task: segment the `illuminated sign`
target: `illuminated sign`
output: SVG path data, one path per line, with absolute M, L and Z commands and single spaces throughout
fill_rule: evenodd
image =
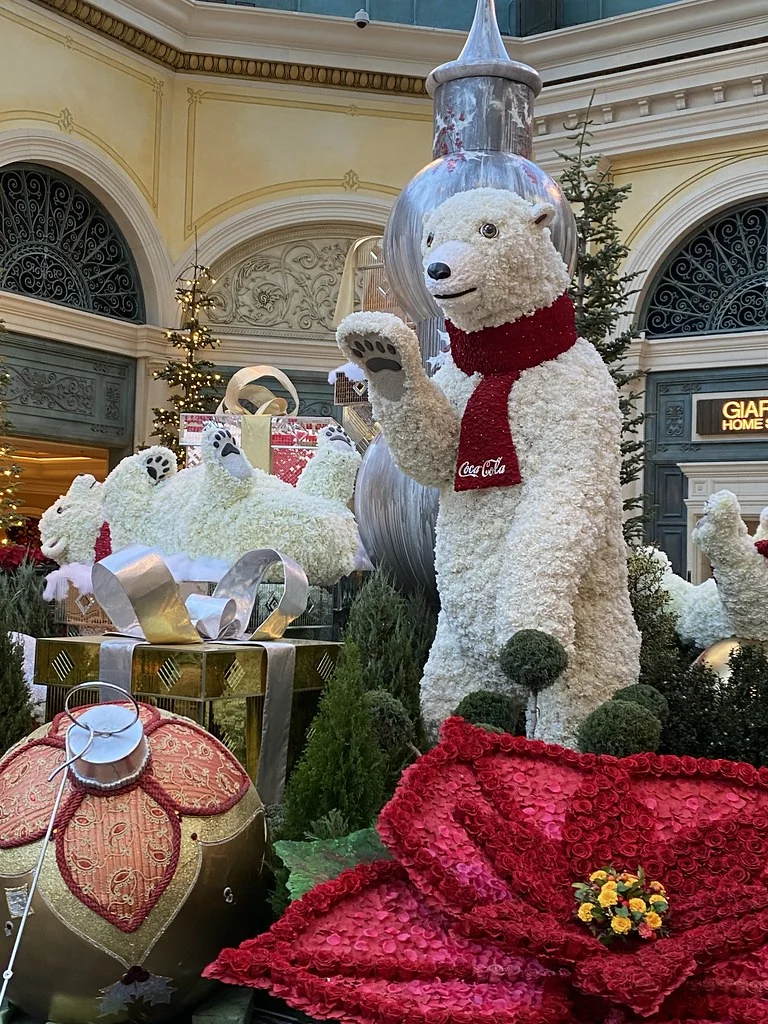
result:
M 700 399 L 696 405 L 696 427 L 698 435 L 735 436 L 746 437 L 768 433 L 768 395 L 738 398 Z

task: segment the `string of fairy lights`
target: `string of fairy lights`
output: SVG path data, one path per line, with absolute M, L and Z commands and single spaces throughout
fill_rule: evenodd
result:
M 219 348 L 220 340 L 213 336 L 209 327 L 201 322 L 200 314 L 216 307 L 216 301 L 208 291 L 216 283 L 209 270 L 198 262 L 196 253 L 194 262 L 179 279 L 175 295 L 181 311 L 180 328 L 166 331 L 166 336 L 174 349 L 183 350 L 187 356 L 182 360 L 170 359 L 163 369 L 153 373 L 154 379 L 166 381 L 171 391 L 169 407 L 153 409 L 153 435 L 160 444 L 173 450 L 180 461 L 184 459 L 184 451 L 179 440 L 180 413 L 202 413 L 214 411 L 217 405 L 222 377 L 217 371 L 213 362 L 195 357 L 202 350 Z
M 18 492 L 21 485 L 21 468 L 12 461 L 16 449 L 5 440 L 0 440 L 0 532 L 23 524 L 23 516 L 19 511 L 22 505 Z M 4 415 L 6 408 L 5 394 L 11 378 L 8 372 L 0 369 L 0 435 L 7 435 L 12 425 Z M 3 536 L 0 540 L 0 544 L 5 545 L 9 542 L 7 537 Z M 4 331 L 4 323 L 0 320 L 0 336 Z

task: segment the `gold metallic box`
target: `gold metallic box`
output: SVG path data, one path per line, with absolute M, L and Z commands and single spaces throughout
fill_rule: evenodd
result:
M 193 645 L 136 645 L 132 658 L 132 692 L 137 699 L 192 719 L 221 739 L 241 760 L 256 784 L 262 733 L 267 661 L 265 648 L 256 645 L 207 642 Z M 75 686 L 100 678 L 100 645 L 108 636 L 80 636 L 76 637 L 41 639 L 37 641 L 35 682 L 48 687 L 46 717 L 50 719 L 63 710 L 67 693 Z M 300 754 L 307 731 L 314 716 L 322 690 L 334 671 L 342 644 L 298 639 L 288 641 L 296 647 L 295 673 L 288 758 L 288 771 Z M 78 705 L 99 701 L 98 688 L 77 694 Z

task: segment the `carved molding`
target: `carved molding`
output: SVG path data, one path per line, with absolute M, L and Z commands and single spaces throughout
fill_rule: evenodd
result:
M 218 306 L 208 314 L 210 321 L 218 334 L 257 335 L 274 337 L 327 339 L 333 336 L 333 318 L 347 251 L 359 235 L 347 225 L 335 231 L 328 226 L 273 234 L 238 248 L 235 259 L 231 254 L 216 269 L 217 285 L 210 291 Z
M 348 246 L 350 240 L 370 234 L 370 224 L 363 221 L 335 219 L 323 222 L 310 223 L 305 213 L 304 220 L 297 224 L 274 228 L 263 232 L 254 231 L 244 240 L 229 248 L 211 263 L 211 270 L 218 284 L 227 272 L 246 259 L 282 243 L 295 243 L 309 241 L 318 244 L 341 241 Z M 201 245 L 206 244 L 206 257 L 208 254 L 207 238 Z
M 211 227 L 199 237 L 199 255 L 217 278 L 240 259 L 253 253 L 256 239 L 265 244 L 269 239 L 308 238 L 322 234 L 329 237 L 334 234 L 362 237 L 382 231 L 391 213 L 392 199 L 359 194 L 318 192 L 310 195 L 289 196 L 245 208 Z M 186 249 L 173 268 L 174 276 L 178 276 L 195 258 L 194 242 Z
M 111 421 L 120 421 L 121 417 L 121 407 L 120 388 L 116 385 L 107 385 L 105 393 L 105 414 L 107 419 Z
M 80 416 L 91 416 L 94 412 L 94 390 L 93 381 L 73 374 L 63 373 L 24 366 L 18 366 L 8 363 L 4 368 L 10 377 L 5 398 L 10 409 L 43 409 L 59 411 Z
M 315 86 L 398 96 L 426 97 L 425 78 L 420 76 L 275 60 L 266 60 L 184 51 L 147 32 L 143 31 L 83 0 L 34 0 L 38 5 L 54 11 L 81 24 L 174 72 L 222 76 L 256 81 Z
M 9 417 L 16 433 L 29 437 L 45 437 L 88 444 L 99 443 L 122 448 L 132 445 L 136 367 L 133 361 L 112 355 L 94 358 L 92 350 L 7 332 L 0 341 L 0 350 L 9 379 L 6 395 Z

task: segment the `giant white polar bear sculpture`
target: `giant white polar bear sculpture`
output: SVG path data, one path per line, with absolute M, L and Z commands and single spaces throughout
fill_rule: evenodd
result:
M 230 563 L 253 548 L 271 547 L 296 560 L 305 570 L 312 584 L 330 585 L 354 570 L 360 545 L 355 519 L 349 507 L 360 457 L 341 428 L 328 427 L 321 437 L 318 452 L 303 470 L 296 488 L 251 466 L 229 432 L 213 423 L 204 428 L 201 465 L 178 472 L 174 454 L 159 445 L 122 460 L 101 486 L 90 478 L 76 478 L 69 490 L 41 518 L 42 551 L 59 562 L 93 561 L 93 550 L 102 522 L 108 522 L 114 551 L 134 543 L 149 546 L 167 555 L 185 555 L 192 559 L 212 559 Z
M 721 640 L 736 636 L 746 639 L 768 640 L 768 606 L 760 594 L 765 594 L 768 583 L 768 508 L 763 509 L 754 537 L 750 538 L 743 522 L 737 498 L 729 491 L 720 491 L 708 499 L 702 518 L 693 531 L 692 538 L 710 559 L 717 577 L 695 585 L 675 574 L 668 556 L 662 551 L 652 547 L 645 550 L 662 566 L 661 586 L 669 596 L 667 608 L 676 618 L 676 631 L 683 640 L 705 649 Z
M 549 205 L 534 206 L 507 190 L 481 189 L 454 195 L 426 219 L 423 238 L 425 281 L 447 317 L 452 354 L 431 381 L 423 370 L 416 336 L 398 317 L 379 313 L 356 313 L 342 322 L 337 335 L 343 354 L 366 369 L 375 413 L 400 468 L 424 485 L 441 489 L 435 554 L 441 603 L 438 631 L 422 681 L 423 712 L 432 723 L 446 717 L 468 691 L 509 687 L 499 668 L 499 648 L 519 630 L 533 628 L 548 632 L 565 645 L 570 665 L 555 685 L 541 694 L 537 738 L 573 745 L 579 722 L 619 688 L 638 681 L 640 640 L 628 597 L 620 486 L 620 416 L 617 390 L 596 349 L 575 334 L 573 306 L 565 294 L 570 278 L 546 227 L 555 214 Z

